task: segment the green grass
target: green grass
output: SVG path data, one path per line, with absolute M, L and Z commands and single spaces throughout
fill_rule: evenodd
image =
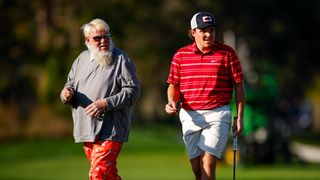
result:
M 0 143 L 0 179 L 8 180 L 87 180 L 89 165 L 82 148 L 82 144 L 74 144 L 72 138 L 68 139 L 32 140 L 4 142 Z M 193 180 L 189 162 L 180 138 L 180 132 L 172 128 L 164 127 L 147 127 L 143 128 L 134 128 L 131 133 L 130 142 L 125 145 L 118 160 L 119 173 L 124 180 Z M 320 165 L 296 165 L 276 165 L 247 167 L 238 165 L 237 170 L 237 180 L 284 180 L 288 179 L 299 180 L 313 180 L 320 179 Z M 232 179 L 232 167 L 220 161 L 217 171 L 217 180 L 228 180 Z

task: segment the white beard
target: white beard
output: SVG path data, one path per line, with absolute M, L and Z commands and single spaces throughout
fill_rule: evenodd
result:
M 94 55 L 94 60 L 98 62 L 98 63 L 104 67 L 108 66 L 112 61 L 112 52 L 108 51 L 109 52 L 103 52 L 97 51 L 99 52 L 95 52 Z
M 99 51 L 99 48 L 88 45 L 87 46 L 90 51 L 91 55 L 91 57 L 93 57 L 95 61 L 99 63 L 101 66 L 105 67 L 109 65 L 112 61 L 113 57 L 112 50 L 113 52 L 113 45 L 112 41 L 110 41 L 109 46 L 109 50 L 107 52 L 103 52 Z

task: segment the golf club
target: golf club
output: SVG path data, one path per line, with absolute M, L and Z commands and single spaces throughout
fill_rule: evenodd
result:
M 236 126 L 237 117 L 234 117 L 233 132 L 233 148 L 234 154 L 233 169 L 233 180 L 235 180 L 236 172 L 236 160 L 237 144 L 237 133 L 236 135 L 237 124 Z

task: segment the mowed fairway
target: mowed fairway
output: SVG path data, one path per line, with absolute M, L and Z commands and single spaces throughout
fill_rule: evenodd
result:
M 84 155 L 81 144 L 74 144 L 72 139 L 44 139 L 37 140 L 2 142 L 0 145 L 0 179 L 8 180 L 87 180 L 89 165 Z M 194 180 L 185 150 L 180 138 L 180 132 L 175 129 L 166 127 L 146 127 L 144 128 L 133 128 L 131 135 L 130 142 L 124 146 L 123 150 L 118 163 L 120 174 L 124 180 Z M 238 164 L 237 173 L 237 180 L 283 180 L 287 179 L 300 180 L 316 180 L 320 179 L 320 165 L 296 165 L 276 165 L 245 167 Z M 232 180 L 232 167 L 221 162 L 220 163 L 217 170 L 218 171 L 217 180 Z

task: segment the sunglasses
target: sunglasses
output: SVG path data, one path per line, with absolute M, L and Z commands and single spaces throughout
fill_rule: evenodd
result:
M 101 35 L 92 37 L 93 40 L 97 42 L 100 42 L 102 38 L 103 39 L 108 39 L 110 36 L 110 34 L 105 34 Z

